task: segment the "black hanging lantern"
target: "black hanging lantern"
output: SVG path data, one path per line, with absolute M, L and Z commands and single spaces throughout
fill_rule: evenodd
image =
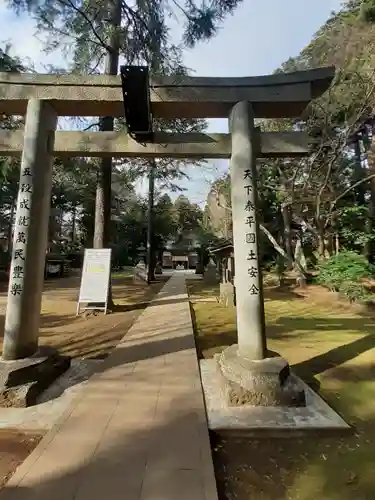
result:
M 152 122 L 149 85 L 149 71 L 147 66 L 121 66 L 120 71 L 122 86 L 124 106 L 126 124 L 130 135 L 139 142 L 153 142 Z

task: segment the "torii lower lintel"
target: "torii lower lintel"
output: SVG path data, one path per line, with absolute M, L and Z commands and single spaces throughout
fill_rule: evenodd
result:
M 207 159 L 229 159 L 231 154 L 231 134 L 190 133 L 182 134 L 154 133 L 155 142 L 143 144 L 136 141 L 129 136 L 120 132 L 62 132 L 55 133 L 54 156 L 59 157 L 102 157 L 133 158 L 138 157 L 153 158 L 157 157 Z M 303 132 L 262 132 L 260 136 L 260 157 L 301 157 L 309 154 L 314 140 L 307 134 Z M 20 156 L 23 148 L 23 131 L 0 130 L 0 155 L 7 156 Z

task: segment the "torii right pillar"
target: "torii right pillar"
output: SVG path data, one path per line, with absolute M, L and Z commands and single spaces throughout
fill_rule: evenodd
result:
M 298 380 L 291 376 L 288 362 L 279 356 L 269 357 L 267 350 L 265 323 L 262 273 L 259 255 L 259 232 L 256 159 L 260 151 L 260 134 L 254 123 L 254 113 L 251 103 L 243 101 L 236 104 L 232 110 L 229 119 L 229 127 L 232 139 L 232 153 L 230 163 L 234 253 L 236 272 L 235 278 L 237 327 L 238 343 L 224 350 L 218 357 L 219 366 L 225 381 L 227 404 L 234 406 L 246 404 L 264 406 L 305 406 L 305 396 L 303 388 Z

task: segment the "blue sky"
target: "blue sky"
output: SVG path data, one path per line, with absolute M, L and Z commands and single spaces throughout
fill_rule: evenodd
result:
M 295 56 L 310 40 L 312 35 L 325 21 L 331 12 L 340 8 L 342 0 L 245 0 L 232 17 L 228 17 L 222 26 L 216 38 L 207 43 L 201 44 L 191 50 L 185 52 L 184 60 L 187 67 L 191 69 L 195 76 L 252 76 L 272 73 L 279 65 L 291 56 Z M 0 44 L 11 42 L 13 54 L 34 61 L 38 70 L 43 72 L 43 63 L 53 63 L 57 65 L 62 64 L 62 56 L 58 54 L 47 56 L 42 52 L 42 43 L 35 35 L 35 24 L 26 14 L 19 17 L 7 9 L 5 0 L 0 0 Z M 209 167 L 188 169 L 191 180 L 184 182 L 187 196 L 193 201 L 201 203 L 205 201 L 209 188 L 209 183 L 226 170 L 228 165 L 226 161 L 210 162 Z M 210 131 L 227 132 L 226 120 L 212 120 L 209 124 Z M 176 23 L 171 26 L 172 37 L 177 41 L 181 33 L 181 27 Z M 140 185 L 140 190 L 144 191 L 146 184 Z

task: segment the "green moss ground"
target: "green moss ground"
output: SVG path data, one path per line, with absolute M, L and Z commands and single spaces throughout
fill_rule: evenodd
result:
M 375 500 L 375 313 L 338 300 L 335 295 L 319 287 L 312 286 L 303 291 L 290 289 L 282 290 L 266 286 L 265 304 L 267 325 L 268 347 L 288 359 L 293 369 L 320 393 L 354 428 L 353 435 L 296 439 L 224 440 L 214 439 L 214 457 L 219 490 L 221 499 L 252 500 L 314 500 L 318 499 L 339 500 Z M 225 307 L 216 302 L 195 302 L 195 299 L 209 297 L 219 292 L 214 286 L 207 290 L 201 281 L 189 285 L 198 352 L 202 357 L 210 357 L 224 347 L 236 342 L 235 309 Z

